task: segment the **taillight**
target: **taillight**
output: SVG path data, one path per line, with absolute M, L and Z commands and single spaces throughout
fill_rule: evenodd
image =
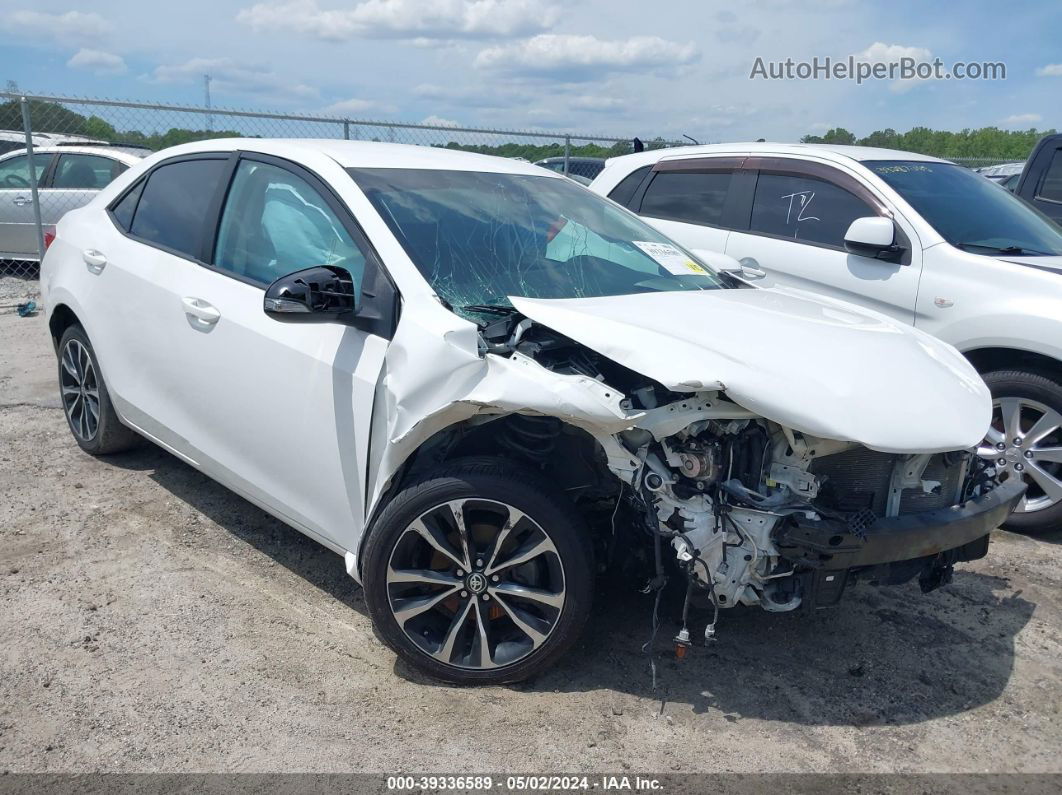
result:
M 43 242 L 45 251 L 47 251 L 50 246 L 55 239 L 56 235 L 56 227 L 52 224 L 47 226 L 43 227 Z

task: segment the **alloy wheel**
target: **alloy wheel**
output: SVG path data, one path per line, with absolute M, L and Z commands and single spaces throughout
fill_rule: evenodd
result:
M 447 665 L 469 670 L 484 670 L 513 665 L 542 647 L 557 625 L 565 605 L 564 571 L 560 555 L 548 533 L 530 517 L 507 503 L 476 498 L 448 501 L 424 512 L 403 531 L 392 550 L 386 572 L 388 602 L 395 621 L 409 639 L 426 654 Z
M 992 462 L 1001 478 L 1019 477 L 1027 484 L 1028 490 L 1016 509 L 1016 513 L 1031 513 L 1047 509 L 1062 501 L 1062 414 L 1040 402 L 1028 398 L 1004 397 L 994 399 L 992 422 L 985 439 L 978 449 L 978 455 Z
M 98 430 L 100 414 L 99 385 L 96 372 L 90 355 L 86 347 L 76 339 L 70 339 L 64 347 L 61 357 L 60 379 L 61 395 L 65 411 L 71 428 L 77 437 L 83 441 L 88 442 L 94 438 Z

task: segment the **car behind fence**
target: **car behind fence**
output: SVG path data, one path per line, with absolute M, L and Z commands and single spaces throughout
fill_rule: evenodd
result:
M 0 275 L 35 277 L 50 229 L 66 211 L 87 203 L 96 192 L 137 159 L 164 148 L 201 139 L 232 137 L 324 138 L 390 142 L 457 149 L 532 161 L 554 159 L 551 167 L 579 177 L 578 169 L 569 169 L 570 161 L 613 157 L 634 151 L 635 137 L 621 138 L 571 132 L 525 131 L 354 119 L 345 117 L 275 113 L 246 110 L 5 92 L 0 92 L 0 157 L 17 150 L 29 150 L 25 157 L 0 159 Z M 668 140 L 640 131 L 645 148 L 679 146 L 689 142 Z M 970 168 L 1005 162 L 1001 159 L 958 159 Z

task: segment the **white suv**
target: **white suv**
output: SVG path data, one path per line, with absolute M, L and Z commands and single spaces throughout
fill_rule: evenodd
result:
M 755 285 L 797 287 L 857 303 L 929 332 L 957 347 L 979 370 L 992 391 L 996 408 L 991 429 L 979 452 L 1006 477 L 1023 477 L 1029 492 L 1007 526 L 1034 532 L 1062 528 L 1062 228 L 1005 190 L 961 166 L 923 155 L 864 147 L 753 143 L 702 146 L 646 152 L 612 159 L 590 187 L 640 214 L 656 227 L 705 258 L 718 251 L 740 261 L 742 278 Z

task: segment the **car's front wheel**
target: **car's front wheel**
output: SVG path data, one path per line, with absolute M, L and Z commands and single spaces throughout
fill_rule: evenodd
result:
M 1041 533 L 1062 529 L 1062 384 L 1038 373 L 1016 370 L 997 370 L 982 375 L 993 396 L 993 415 L 988 434 L 978 451 L 982 457 L 993 462 L 1002 479 L 1017 477 L 1023 480 L 1028 488 L 1025 496 L 1004 526 L 1008 529 L 1022 532 Z
M 115 411 L 95 353 L 86 333 L 80 325 L 72 325 L 65 330 L 59 342 L 58 372 L 61 401 L 70 430 L 79 446 L 92 455 L 104 455 L 124 451 L 138 444 L 140 440 L 136 433 L 121 423 Z
M 589 613 L 592 596 L 591 551 L 583 521 L 569 501 L 532 472 L 504 461 L 458 461 L 407 486 L 389 503 L 373 526 L 365 546 L 363 572 L 367 605 L 380 637 L 402 658 L 433 677 L 457 684 L 496 684 L 523 680 L 547 668 L 577 640 Z

